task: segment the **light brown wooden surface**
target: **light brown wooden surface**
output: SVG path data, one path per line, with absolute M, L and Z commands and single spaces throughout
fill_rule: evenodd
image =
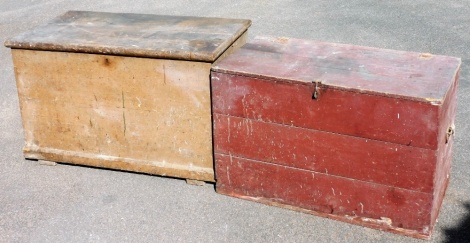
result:
M 39 51 L 12 49 L 25 136 L 25 156 L 31 158 L 127 170 L 207 181 L 214 181 L 213 170 L 209 74 L 211 63 L 73 53 Z

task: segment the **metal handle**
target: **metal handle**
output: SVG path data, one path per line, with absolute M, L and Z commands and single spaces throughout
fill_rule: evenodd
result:
M 451 136 L 455 134 L 455 130 L 454 126 L 449 126 L 449 127 L 446 132 L 445 143 L 447 144 L 449 141 Z

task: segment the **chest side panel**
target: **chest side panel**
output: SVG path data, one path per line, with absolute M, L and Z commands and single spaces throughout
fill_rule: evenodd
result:
M 208 63 L 73 53 L 20 50 L 13 50 L 14 63 L 25 134 L 25 151 L 31 155 L 37 153 L 57 153 L 86 158 L 82 161 L 59 161 L 64 162 L 85 163 L 89 165 L 139 171 L 179 177 L 185 177 L 189 170 L 193 179 L 213 180 L 212 140 L 209 75 L 210 67 Z M 123 161 L 129 165 L 122 166 Z M 140 167 L 150 168 L 144 170 Z
M 434 177 L 433 208 L 432 216 L 433 222 L 437 219 L 442 202 L 443 201 L 445 192 L 449 182 L 452 158 L 454 138 L 455 134 L 454 133 L 456 128 L 454 123 L 455 119 L 457 102 L 457 92 L 459 73 L 457 73 L 454 82 L 446 96 L 445 101 L 440 113 L 440 124 L 439 147 L 437 151 L 437 158 L 438 158 Z
M 214 149 L 215 153 L 230 155 L 293 167 L 327 174 L 334 175 L 424 192 L 432 193 L 436 156 L 435 151 L 431 150 L 367 139 L 309 129 L 271 123 L 218 114 L 214 114 Z
M 293 83 L 212 72 L 212 82 L 213 112 L 238 117 L 243 117 L 259 121 L 293 126 L 338 133 L 352 136 L 390 142 L 410 146 L 433 149 L 437 149 L 439 106 L 427 103 L 341 90 L 321 86 L 317 87 L 319 94 L 319 99 L 312 99 L 315 85 L 311 84 Z
M 326 214 L 327 215 L 339 215 L 344 221 L 364 225 L 375 226 L 376 228 L 387 229 L 395 228 L 397 232 L 404 234 L 429 236 L 430 222 L 430 211 L 432 195 L 427 193 L 422 193 L 344 178 L 316 173 L 309 171 L 251 160 L 228 155 L 216 154 L 216 173 L 221 175 L 217 182 L 217 192 L 250 200 L 264 202 L 277 205 L 289 205 Z

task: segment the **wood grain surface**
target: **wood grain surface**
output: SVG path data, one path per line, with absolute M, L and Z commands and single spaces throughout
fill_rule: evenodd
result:
M 143 14 L 95 12 L 81 11 L 69 11 L 46 24 L 37 27 L 29 31 L 9 39 L 5 43 L 6 47 L 24 49 L 109 54 L 128 56 L 213 62 L 237 39 L 245 32 L 251 24 L 251 20 L 216 18 L 177 16 L 170 16 Z
M 25 157 L 142 172 L 200 180 L 213 181 L 212 137 L 211 126 L 210 89 L 209 81 L 210 63 L 75 53 L 12 49 L 25 136 Z
M 219 193 L 392 232 L 425 239 L 431 236 L 449 180 L 452 155 L 454 123 L 460 62 L 457 58 L 302 40 L 258 37 L 227 58 L 216 63 L 212 70 L 212 98 L 214 126 L 214 145 L 217 187 Z

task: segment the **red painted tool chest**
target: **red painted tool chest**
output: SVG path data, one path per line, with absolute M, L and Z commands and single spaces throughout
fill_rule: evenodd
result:
M 214 65 L 211 72 L 216 184 L 217 192 L 232 196 L 309 213 L 361 225 L 420 238 L 429 238 L 435 224 L 448 182 L 451 162 L 458 77 L 461 62 L 458 58 L 421 53 L 397 51 L 296 39 L 257 37 L 230 56 Z

